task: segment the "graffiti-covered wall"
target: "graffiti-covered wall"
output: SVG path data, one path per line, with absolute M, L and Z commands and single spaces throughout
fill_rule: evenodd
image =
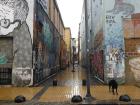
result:
M 94 52 L 93 57 L 92 64 L 94 68 L 94 74 L 99 78 L 102 80 L 104 80 L 104 71 L 103 58 L 103 50 L 101 51 Z
M 91 4 L 90 2 L 91 6 L 91 31 L 92 29 L 91 34 L 91 36 L 90 36 L 92 40 L 91 41 L 91 48 L 93 56 L 93 60 L 92 64 L 93 68 L 92 70 L 95 74 L 96 76 L 102 80 L 104 80 L 104 71 L 103 56 L 103 42 L 104 38 L 103 33 L 104 35 L 103 30 L 103 0 L 90 0 Z
M 140 82 L 140 75 L 139 71 L 140 69 L 139 65 L 140 47 L 140 10 L 139 8 L 140 4 L 139 0 L 89 0 L 88 3 L 88 12 L 90 12 L 87 17 L 88 17 L 88 26 L 90 30 L 88 30 L 88 35 L 89 35 L 91 39 L 90 40 L 91 52 L 93 55 L 93 66 L 94 70 L 100 79 L 104 80 L 107 84 L 109 79 L 114 78 L 121 84 L 122 83 L 129 83 Z M 85 7 L 83 6 L 82 20 L 81 21 L 83 29 L 79 29 L 82 35 L 84 32 L 83 38 L 85 41 L 85 32 L 84 28 L 85 28 L 84 13 Z M 85 50 L 85 44 L 83 40 L 82 46 Z M 100 53 L 103 52 L 102 54 Z
M 124 51 L 124 39 L 122 25 L 122 18 L 123 16 L 126 17 L 131 14 L 134 10 L 133 10 L 134 7 L 130 5 L 132 4 L 127 4 L 123 3 L 123 0 L 110 0 L 105 2 L 105 39 L 104 39 L 105 41 L 104 45 L 105 49 L 104 54 L 105 52 L 105 77 L 107 81 L 109 77 L 110 78 L 117 78 L 121 81 L 119 82 L 124 82 L 125 76 L 125 72 L 124 59 L 123 55 Z M 126 7 L 127 5 L 129 10 L 129 5 L 132 10 L 128 11 Z M 110 5 L 110 6 L 107 5 L 111 4 Z M 113 2 L 113 6 L 112 4 Z
M 5 0 L 0 0 L 0 36 L 6 36 L 13 37 L 13 46 L 11 45 L 13 48 L 13 60 L 11 61 L 12 65 L 12 84 L 20 86 L 23 86 L 32 85 L 32 77 L 33 79 L 32 70 L 32 45 L 33 27 L 33 6 L 34 2 L 30 0 L 11 0 L 13 1 Z M 5 61 L 5 63 L 6 65 L 8 61 Z M 5 47 L 7 46 L 3 46 L 3 48 Z M 5 57 L 7 56 L 9 55 L 5 55 Z M 9 54 L 7 53 L 6 53 L 4 54 Z
M 125 58 L 126 58 L 125 53 L 128 49 L 129 43 L 128 45 L 128 40 L 124 40 L 127 39 L 129 39 L 134 38 L 133 35 L 135 38 L 139 38 L 139 32 L 140 31 L 136 30 L 139 26 L 139 23 L 138 18 L 134 23 L 134 17 L 139 17 L 134 14 L 140 13 L 139 12 L 139 8 L 138 8 L 140 4 L 138 0 L 110 0 L 108 3 L 106 0 L 105 5 L 105 45 L 105 75 L 106 79 L 108 78 L 112 78 L 114 77 L 119 79 L 117 80 L 121 83 L 122 83 L 127 79 L 132 78 L 130 77 L 129 77 L 127 72 L 129 71 L 125 69 L 125 66 L 129 65 L 126 63 L 127 65 L 125 65 Z M 132 66 L 134 64 L 135 58 L 134 61 L 131 61 L 130 59 L 129 63 Z M 137 47 L 138 50 L 139 48 L 139 44 L 135 45 L 137 46 L 131 46 L 131 48 Z M 131 43 L 135 42 L 131 40 L 132 41 Z M 135 26 L 135 30 L 133 27 Z M 110 6 L 107 5 L 111 4 L 110 5 Z M 132 53 L 134 51 L 133 49 Z M 137 62 L 137 57 L 136 60 Z M 133 24 L 135 23 L 135 25 Z M 124 71 L 126 70 L 126 72 Z M 128 70 L 128 67 L 127 68 Z M 133 67 L 132 68 L 133 70 Z
M 46 13 L 47 6 L 45 10 L 44 8 L 46 7 L 42 6 L 42 1 L 38 0 L 36 2 L 36 11 L 35 30 L 35 34 L 33 40 L 33 47 L 34 57 L 33 55 L 34 61 L 34 83 L 36 84 L 42 81 L 52 74 L 56 72 L 56 71 L 59 66 L 59 57 L 60 43 L 59 34 L 54 25 L 49 18 L 47 12 Z

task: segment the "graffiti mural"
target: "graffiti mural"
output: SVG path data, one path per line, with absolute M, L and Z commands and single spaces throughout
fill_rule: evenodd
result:
M 5 54 L 0 54 L 0 64 L 6 64 L 8 60 L 7 59 Z
M 109 13 L 110 12 L 114 14 L 118 14 L 122 12 L 125 17 L 126 15 L 126 17 L 131 15 L 134 11 L 135 9 L 133 5 L 129 3 L 123 2 L 126 0 L 115 0 L 114 6 L 112 10 L 108 10 L 107 12 Z
M 11 37 L 1 37 L 0 40 L 0 64 L 3 64 L 12 63 L 13 57 L 13 45 L 12 47 L 13 43 L 13 38 Z
M 44 19 L 43 26 L 43 30 L 42 31 L 44 32 L 42 32 L 44 36 L 44 38 L 43 39 L 49 50 L 53 49 L 52 48 L 52 34 L 50 30 L 50 27 L 48 23 L 47 24 L 45 20 Z
M 93 54 L 93 60 L 92 65 L 94 65 L 94 69 L 92 69 L 96 71 L 95 72 L 96 76 L 102 80 L 104 80 L 104 73 L 103 58 L 103 52 L 102 48 L 103 42 L 103 29 L 102 27 L 98 33 L 97 33 L 95 37 L 94 46 L 95 52 Z
M 97 51 L 99 52 L 94 52 L 93 56 L 93 60 L 92 63 L 94 66 L 95 71 L 95 75 L 101 79 L 104 80 L 104 72 L 103 59 L 103 51 Z
M 18 85 L 16 81 L 18 81 L 18 72 L 20 72 L 15 70 L 18 68 L 23 68 L 23 69 L 27 67 L 31 70 L 32 66 L 32 41 L 31 36 L 28 25 L 27 24 L 26 20 L 29 12 L 29 8 L 28 3 L 26 0 L 0 0 L 0 35 L 4 35 L 13 37 L 13 53 L 14 51 L 13 58 L 13 78 L 12 82 L 14 85 Z M 29 83 L 25 85 L 29 85 L 31 84 L 31 80 L 30 83 Z M 17 78 L 16 80 L 13 79 Z M 32 76 L 31 77 L 32 79 Z
M 36 35 L 35 33 L 33 41 L 34 59 L 34 78 L 34 83 L 37 84 L 45 79 L 53 73 L 57 72 L 56 71 L 56 66 L 58 65 L 59 61 L 58 57 L 59 53 L 59 38 L 58 36 L 59 34 L 56 29 L 54 25 L 51 21 L 47 14 L 47 2 L 46 0 L 37 0 L 36 3 L 36 12 L 35 29 Z M 43 2 L 46 2 L 46 4 L 44 4 L 42 5 Z
M 121 83 L 125 82 L 125 76 L 124 55 L 125 57 L 124 51 L 125 47 L 124 46 L 124 40 L 122 24 L 122 19 L 123 15 L 125 17 L 131 16 L 129 15 L 134 12 L 134 6 L 132 4 L 126 3 L 125 4 L 124 0 L 111 0 L 113 1 L 110 1 L 114 3 L 114 7 L 110 6 L 111 7 L 107 6 L 107 4 L 110 2 L 106 2 L 106 10 L 105 30 L 105 44 L 104 46 L 105 50 L 104 55 L 105 53 L 105 79 L 107 82 L 109 78 L 114 78 L 118 79 L 118 82 Z
M 137 66 L 139 61 L 139 51 L 140 45 L 139 41 L 140 41 L 138 38 L 140 37 L 140 30 L 139 32 L 140 23 L 139 21 L 140 17 L 139 12 L 140 14 L 139 5 L 138 7 L 139 1 L 137 0 L 135 0 L 135 2 L 132 0 L 111 0 L 112 3 L 114 3 L 114 5 L 110 6 L 111 7 L 107 6 L 109 2 L 106 2 L 106 15 L 105 22 L 106 20 L 105 29 L 105 70 L 105 75 L 106 79 L 109 78 L 117 78 L 119 82 L 124 81 L 122 82 L 126 81 L 128 84 L 128 81 L 134 82 L 134 78 L 138 80 L 140 80 L 139 79 L 138 75 L 135 75 L 135 70 L 139 68 L 139 66 Z M 132 71 L 134 74 L 134 76 L 132 76 Z M 134 70 L 134 66 L 135 64 L 135 68 Z M 139 74 L 138 71 L 137 74 Z
M 28 86 L 32 84 L 30 84 L 32 80 L 32 73 L 31 69 L 27 67 L 28 68 L 16 68 L 16 69 L 13 79 L 14 77 L 14 81 L 17 85 L 18 86 Z

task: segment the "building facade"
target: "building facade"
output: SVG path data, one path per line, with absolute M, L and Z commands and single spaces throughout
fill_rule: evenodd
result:
M 74 63 L 75 59 L 74 57 L 76 53 L 76 39 L 75 38 L 71 38 L 71 63 Z
M 64 26 L 58 6 L 55 0 L 16 0 L 8 1 L 10 0 L 0 0 L 0 23 L 1 21 L 0 28 L 0 85 L 28 86 L 35 85 L 37 85 L 38 84 L 47 78 L 47 77 L 56 72 L 60 65 L 60 57 L 61 41 L 64 34 Z
M 140 81 L 139 69 L 138 65 L 139 57 L 139 48 L 140 46 L 139 41 L 140 35 L 138 30 L 139 26 L 139 17 L 140 9 L 138 8 L 140 4 L 138 0 L 88 0 L 87 3 L 87 9 L 88 21 L 87 19 L 88 25 L 88 31 L 87 33 L 89 37 L 90 41 L 90 52 L 92 56 L 92 62 L 93 70 L 97 77 L 107 83 L 112 78 L 116 78 L 119 83 L 132 83 Z M 86 34 L 82 34 L 86 31 L 83 31 L 85 23 L 84 19 L 85 15 L 85 8 L 84 6 L 81 22 L 81 28 L 82 26 L 80 33 L 84 40 Z M 84 54 L 85 52 L 84 50 L 82 54 L 82 55 L 84 59 Z M 86 43 L 82 40 L 82 45 Z M 129 75 L 133 73 L 135 74 L 133 75 Z M 131 63 L 134 62 L 136 63 Z
M 66 27 L 65 30 L 65 35 L 63 37 L 65 42 L 67 46 L 67 51 L 68 63 L 70 63 L 71 53 L 71 29 L 68 27 Z

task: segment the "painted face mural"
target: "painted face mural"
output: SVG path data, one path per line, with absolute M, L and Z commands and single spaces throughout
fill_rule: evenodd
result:
M 17 26 L 18 28 L 19 23 L 22 23 L 26 19 L 28 11 L 28 6 L 25 0 L 10 0 L 12 1 L 6 0 L 0 0 L 0 35 L 6 35 L 13 31 Z
M 10 54 L 12 54 L 12 58 L 14 58 L 11 60 L 12 66 L 12 82 L 14 85 L 23 86 L 31 85 L 32 83 L 32 44 L 31 33 L 30 35 L 31 30 L 29 30 L 29 25 L 33 24 L 32 23 L 32 17 L 30 17 L 33 12 L 32 13 L 31 12 L 31 10 L 29 14 L 29 6 L 28 7 L 29 0 L 0 0 L 0 36 L 5 35 L 8 37 L 12 37 L 12 43 L 14 44 L 10 44 L 12 50 Z M 6 60 L 5 60 L 3 56 L 0 57 L 3 57 L 1 60 L 2 63 L 7 64 Z M 2 46 L 4 50 L 3 49 L 4 54 L 7 50 L 8 49 L 4 46 Z M 31 20 L 29 24 L 29 21 L 26 21 L 27 18 Z M 8 39 L 6 37 L 5 40 L 2 42 L 5 43 L 4 41 Z M 31 9 L 33 7 L 30 7 L 30 11 Z M 9 52 L 8 54 L 5 56 L 8 56 Z M 27 79 L 28 77 L 28 81 L 27 83 Z M 27 69 L 26 71 L 24 70 Z M 28 14 L 28 18 L 27 16 Z M 19 69 L 20 67 L 20 71 Z
M 0 4 L 0 35 L 6 35 L 14 30 L 14 28 L 16 28 L 18 26 L 19 22 L 14 22 L 14 10 L 11 8 L 7 6 L 2 6 L 4 5 Z

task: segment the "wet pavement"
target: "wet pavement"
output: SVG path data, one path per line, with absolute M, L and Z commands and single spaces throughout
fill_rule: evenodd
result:
M 80 103 L 76 103 L 76 104 L 71 102 L 71 98 L 75 95 L 79 95 L 83 98 L 85 97 L 86 93 L 86 86 L 83 86 L 82 84 L 82 80 L 86 79 L 86 76 L 85 69 L 84 69 L 79 66 L 77 67 L 75 67 L 75 72 L 72 72 L 72 67 L 69 68 L 60 72 L 56 75 L 50 78 L 45 82 L 39 86 L 38 87 L 14 88 L 0 88 L 0 94 L 1 92 L 0 99 L 0 105 L 74 105 L 86 104 L 90 102 L 88 102 L 84 100 Z M 121 104 L 125 104 L 127 105 L 132 104 L 130 105 L 140 104 L 140 88 L 133 85 L 123 85 L 119 86 L 118 93 L 119 91 L 119 95 L 113 95 L 113 94 L 108 91 L 108 86 L 103 84 L 95 78 L 92 75 L 91 80 L 91 95 L 97 99 L 92 102 L 89 103 L 94 104 L 107 104 L 105 105 L 113 104 L 115 105 L 116 103 Z M 23 95 L 27 98 L 28 101 L 24 103 L 18 104 L 14 103 L 14 101 L 13 101 L 16 95 L 20 94 L 19 93 Z M 119 101 L 119 96 L 126 94 L 130 95 L 132 100 L 131 102 L 123 102 Z M 53 80 L 56 79 L 58 83 L 57 86 L 53 86 Z M 7 91 L 7 93 L 3 91 L 3 90 Z M 13 92 L 8 92 L 11 90 Z
M 11 101 L 9 100 L 14 100 L 15 97 L 19 95 L 21 95 L 25 96 L 27 100 L 31 100 L 33 96 L 34 96 L 44 87 L 4 87 L 0 88 L 0 100 L 6 100 Z

